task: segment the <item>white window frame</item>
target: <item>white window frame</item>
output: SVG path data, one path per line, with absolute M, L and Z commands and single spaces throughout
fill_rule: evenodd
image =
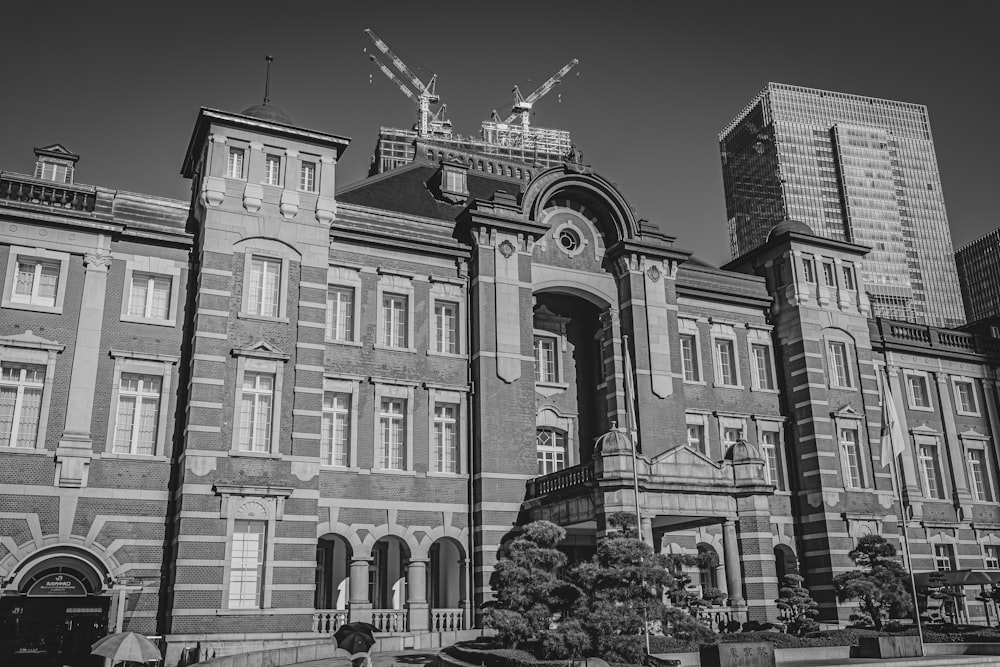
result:
M 347 454 L 348 460 L 346 466 L 341 466 L 331 463 L 329 458 L 325 456 L 327 444 L 321 441 L 320 448 L 320 465 L 324 467 L 353 470 L 358 469 L 358 441 L 357 437 L 358 425 L 358 405 L 361 377 L 352 377 L 338 376 L 324 378 L 324 394 L 328 392 L 344 394 L 350 397 L 350 405 L 348 415 L 348 423 L 349 435 L 347 445 L 348 449 Z M 322 407 L 323 417 L 327 414 L 327 409 Z
M 827 289 L 837 289 L 838 285 L 836 264 L 831 260 L 822 260 L 820 263 L 822 268 L 823 278 L 822 286 Z M 832 282 L 830 281 L 832 277 Z
M 245 181 L 248 169 L 248 163 L 247 159 L 249 151 L 249 147 L 240 145 L 228 145 L 226 153 L 225 176 L 228 179 Z M 234 173 L 234 163 L 233 158 L 237 153 L 240 157 L 240 169 L 239 174 Z
M 988 436 L 978 433 L 975 429 L 971 429 L 958 435 L 962 446 L 969 481 L 970 491 L 976 502 L 989 503 L 998 502 L 996 473 L 992 456 L 992 446 Z M 985 498 L 980 496 L 976 487 L 973 471 L 972 451 L 982 453 L 983 475 L 983 482 L 985 486 Z
M 852 341 L 837 338 L 825 340 L 825 345 L 828 369 L 828 383 L 831 388 L 844 389 L 852 389 L 856 388 L 856 382 L 854 364 L 854 346 Z M 834 352 L 835 346 L 843 346 L 844 358 L 844 371 L 847 378 L 841 378 L 837 377 L 838 373 L 835 371 L 836 365 L 834 357 Z M 846 379 L 846 383 L 841 381 Z
M 467 319 L 465 283 L 443 279 L 431 276 L 430 299 L 430 329 L 428 349 L 427 355 L 451 357 L 464 357 L 467 353 L 466 339 Z M 437 306 L 439 302 L 454 304 L 456 308 L 456 324 L 455 328 L 456 344 L 456 349 L 454 353 L 440 351 L 437 338 Z
M 907 399 L 908 407 L 913 410 L 932 412 L 934 411 L 934 399 L 931 388 L 931 378 L 927 372 L 914 370 L 903 369 L 903 378 Z M 919 378 L 923 381 L 927 399 L 928 405 L 924 406 L 917 404 L 915 396 L 910 382 L 910 378 Z
M 550 474 L 571 467 L 571 452 L 569 432 L 562 429 L 556 426 L 544 425 L 536 425 L 536 439 L 535 443 L 536 459 L 536 475 L 539 476 Z M 538 442 L 538 431 L 543 430 L 561 434 L 564 439 L 564 446 L 562 449 L 563 458 L 562 465 L 557 467 L 558 462 L 555 457 L 559 452 L 561 448 L 554 446 L 540 446 Z M 553 470 L 547 472 L 537 470 L 539 453 L 543 454 L 548 453 L 552 453 Z
M 554 386 L 563 387 L 561 355 L 562 351 L 562 337 L 556 334 L 536 329 L 533 336 L 533 355 L 535 366 L 535 375 L 534 379 L 536 386 Z M 546 341 L 552 344 L 553 362 L 553 377 L 540 377 L 540 372 L 539 357 L 535 341 Z
M 839 265 L 841 270 L 842 284 L 841 289 L 850 292 L 854 292 L 857 290 L 857 286 L 855 266 L 850 263 L 844 262 Z
M 957 569 L 957 553 L 956 544 L 950 542 L 939 541 L 931 543 L 935 570 L 939 572 L 953 571 Z M 944 560 L 948 567 L 944 568 L 940 567 Z M 944 553 L 943 555 L 938 553 L 939 547 Z
M 168 447 L 168 430 L 170 399 L 175 394 L 174 381 L 174 367 L 179 361 L 179 356 L 158 354 L 113 349 L 110 353 L 114 359 L 113 382 L 108 421 L 107 434 L 103 458 L 125 458 L 166 460 L 169 454 Z M 134 453 L 114 452 L 118 409 L 120 397 L 121 378 L 123 374 L 136 374 L 159 377 L 161 386 L 158 409 L 158 421 L 153 455 L 143 455 Z
M 299 162 L 298 187 L 298 192 L 315 193 L 318 188 L 320 173 L 320 158 L 311 156 L 302 156 Z M 308 187 L 304 180 L 306 175 L 306 171 L 310 166 L 312 170 L 312 183 Z
M 301 256 L 282 243 L 268 239 L 254 238 L 239 242 L 234 247 L 234 252 L 244 254 L 241 305 L 238 315 L 239 319 L 249 319 L 284 323 L 288 323 L 289 278 L 291 261 L 301 261 Z M 276 317 L 250 313 L 250 281 L 252 261 L 256 257 L 280 262 L 279 270 L 278 313 Z
M 869 488 L 868 483 L 869 476 L 864 455 L 865 450 L 863 437 L 862 422 L 856 419 L 836 419 L 837 431 L 838 453 L 840 458 L 843 483 L 845 490 L 861 490 Z M 849 446 L 853 448 L 853 453 L 857 458 L 858 480 L 852 479 L 848 458 L 844 453 Z M 854 432 L 854 441 L 852 442 L 843 437 L 844 432 Z
M 984 569 L 996 570 L 1000 568 L 1000 544 L 992 543 L 994 544 L 982 544 L 982 551 L 983 555 Z M 990 555 L 992 551 L 994 555 Z
M 733 325 L 713 323 L 711 337 L 715 387 L 738 388 L 743 387 L 740 369 L 739 341 Z M 732 355 L 732 362 L 735 384 L 730 384 L 723 382 L 723 377 L 720 354 L 718 345 L 720 341 L 727 341 L 731 343 Z
M 414 416 L 414 393 L 415 384 L 399 384 L 384 382 L 380 382 L 375 385 L 374 420 L 375 436 L 374 441 L 375 447 L 372 471 L 388 473 L 410 473 L 414 468 L 413 450 L 414 444 L 413 438 Z M 403 460 L 401 469 L 382 467 L 381 454 L 386 444 L 382 442 L 382 430 L 381 426 L 382 404 L 383 400 L 400 400 L 404 402 L 403 412 L 405 441 L 402 445 Z
M 0 386 L 14 390 L 15 394 L 13 410 L 11 416 L 11 430 L 7 445 L 1 445 L 5 449 L 30 451 L 38 449 L 38 431 L 41 425 L 41 406 L 45 393 L 45 366 L 38 364 L 26 364 L 22 362 L 0 361 L 0 368 L 6 366 L 15 373 L 18 379 L 6 380 L 0 380 Z M 23 420 L 25 408 L 25 394 L 30 391 L 38 394 L 38 404 L 37 417 L 34 427 L 34 436 L 30 445 L 26 446 L 16 444 L 21 437 L 20 428 Z M 30 367 L 32 374 L 36 372 L 40 373 L 40 382 L 29 382 L 26 378 Z
M 804 283 L 812 285 L 817 285 L 816 259 L 810 255 L 803 255 L 800 257 L 801 263 L 801 273 Z M 809 275 L 811 273 L 811 280 Z
M 706 380 L 703 365 L 703 356 L 701 346 L 700 333 L 697 320 L 685 317 L 679 316 L 678 321 L 679 336 L 680 336 L 678 347 L 681 358 L 681 372 L 683 381 L 688 384 L 706 385 Z M 684 337 L 690 337 L 692 344 L 693 360 L 696 379 L 688 379 L 684 364 L 684 356 L 683 343 Z
M 62 314 L 68 277 L 70 254 L 48 250 L 43 248 L 30 248 L 19 246 L 9 246 L 6 275 L 4 284 L 2 301 L 0 305 L 5 308 L 58 314 Z M 34 303 L 15 294 L 18 263 L 22 261 L 30 261 L 53 264 L 58 264 L 59 271 L 53 305 Z
M 350 340 L 341 340 L 331 337 L 331 318 L 328 310 L 324 329 L 324 333 L 326 342 L 341 345 L 361 346 L 360 335 L 360 303 L 362 299 L 362 282 L 360 269 L 356 267 L 338 266 L 329 266 L 327 274 L 327 296 L 330 289 L 341 289 L 353 291 L 351 314 L 352 323 L 350 334 Z M 329 299 L 327 298 L 327 308 L 329 309 Z
M 736 441 L 730 441 L 726 439 L 726 434 L 727 430 L 735 430 L 737 429 L 741 431 L 743 440 L 748 440 L 748 431 L 747 427 L 748 417 L 744 416 L 725 415 L 717 413 L 719 441 L 721 444 L 724 457 L 732 445 L 739 441 L 739 437 Z
M 281 187 L 284 180 L 284 166 L 285 160 L 283 156 L 280 152 L 273 152 L 265 149 L 264 154 L 262 184 L 274 187 Z M 273 161 L 277 161 L 277 170 L 273 180 L 268 168 Z
M 416 352 L 414 336 L 414 307 L 416 303 L 413 276 L 379 269 L 380 276 L 376 292 L 377 302 L 377 337 L 373 348 L 400 352 Z M 406 336 L 405 347 L 391 346 L 385 344 L 385 330 L 386 326 L 384 308 L 384 301 L 387 296 L 400 296 L 406 298 Z
M 65 349 L 64 345 L 36 336 L 29 331 L 19 335 L 0 337 L 0 362 L 44 366 L 45 370 L 38 424 L 34 447 L 0 446 L 1 452 L 19 452 L 48 453 L 46 446 L 46 436 L 54 382 L 57 355 Z
M 277 521 L 283 518 L 284 501 L 290 496 L 292 489 L 280 487 L 267 487 L 265 492 L 261 487 L 250 487 L 216 484 L 214 488 L 216 493 L 222 495 L 220 518 L 226 522 L 225 546 L 222 599 L 220 612 L 238 614 L 271 613 L 266 611 L 272 607 L 275 530 Z M 253 607 L 235 607 L 230 605 L 230 588 L 232 581 L 232 564 L 233 540 L 236 520 L 262 521 L 266 523 L 261 599 L 259 606 Z
M 920 479 L 920 483 L 923 490 L 925 499 L 932 500 L 948 500 L 949 490 L 942 461 L 941 439 L 937 437 L 923 434 L 915 434 L 915 451 Z M 928 459 L 935 463 L 935 471 L 938 483 L 935 492 L 940 494 L 939 496 L 931 495 L 931 489 L 927 472 Z M 924 447 L 930 448 L 933 453 L 933 457 L 924 456 Z
M 980 416 L 980 411 L 978 397 L 976 389 L 977 382 L 974 378 L 961 376 L 951 376 L 955 408 L 957 414 L 965 416 Z M 969 386 L 972 405 L 972 410 L 967 410 L 963 408 L 959 387 L 960 384 L 966 384 Z
M 774 348 L 771 336 L 771 330 L 762 328 L 750 327 L 747 334 L 751 379 L 751 391 L 778 393 L 778 381 L 776 372 Z M 772 386 L 768 388 L 762 386 L 759 370 L 757 366 L 757 360 L 754 347 L 761 347 L 766 349 L 768 369 Z
M 237 369 L 233 412 L 230 456 L 238 456 L 279 458 L 280 444 L 283 386 L 285 365 L 290 357 L 267 346 L 260 345 L 250 349 L 234 349 L 233 353 L 237 358 Z M 264 452 L 247 451 L 240 449 L 241 411 L 244 377 L 247 372 L 266 374 L 272 374 L 274 378 L 271 411 L 271 432 L 268 450 Z
M 178 324 L 177 316 L 181 290 L 181 264 L 168 260 L 152 257 L 135 256 L 126 260 L 122 306 L 120 316 L 121 321 L 172 327 Z M 155 278 L 161 277 L 170 280 L 170 288 L 168 312 L 165 319 L 134 315 L 130 314 L 131 288 L 137 274 Z
M 711 447 L 708 422 L 709 413 L 693 412 L 686 412 L 686 427 L 700 427 L 702 436 L 700 446 L 696 447 L 692 446 L 692 440 L 686 430 L 685 438 L 686 446 L 698 452 L 707 457 L 710 457 Z
M 787 460 L 784 454 L 785 448 L 783 422 L 777 419 L 755 418 L 757 442 L 765 462 L 765 475 L 770 476 L 764 442 L 764 433 L 774 433 L 774 442 L 775 458 L 777 469 L 777 479 L 770 482 L 775 485 L 777 493 L 785 493 L 789 491 Z
M 467 418 L 467 388 L 449 387 L 428 385 L 428 436 L 429 448 L 428 475 L 438 475 L 447 476 L 466 475 L 468 471 Z M 456 409 L 455 419 L 456 437 L 456 453 L 455 470 L 451 471 L 440 470 L 437 465 L 436 412 L 438 405 L 453 405 Z

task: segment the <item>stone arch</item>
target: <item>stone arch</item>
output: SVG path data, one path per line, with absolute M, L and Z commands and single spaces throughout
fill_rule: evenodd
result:
M 466 546 L 469 536 L 469 532 L 468 528 L 464 528 L 460 529 L 452 525 L 442 525 L 430 529 L 425 532 L 423 537 L 419 542 L 420 546 L 426 553 L 433 544 L 435 542 L 441 539 L 451 539 L 462 545 L 462 549 L 466 551 Z
M 265 253 L 269 253 L 297 261 L 301 260 L 301 252 L 291 245 L 284 241 L 272 237 L 257 236 L 244 238 L 233 244 L 233 252 L 244 253 L 249 250 Z
M 417 538 L 413 529 L 404 527 L 397 524 L 383 524 L 369 529 L 367 536 L 360 542 L 355 552 L 356 557 L 370 557 L 372 548 L 380 540 L 387 537 L 395 537 L 407 547 L 411 558 L 426 558 L 427 554 L 426 549 Z
M 535 294 L 547 293 L 554 294 L 565 294 L 578 297 L 588 302 L 603 311 L 613 308 L 617 309 L 618 300 L 614 281 L 610 277 L 606 278 L 598 274 L 577 276 L 557 269 L 548 270 L 543 266 L 533 268 L 533 290 Z
M 13 569 L 13 573 L 8 582 L 8 590 L 19 591 L 26 581 L 35 575 L 52 567 L 67 567 L 76 570 L 85 577 L 93 588 L 92 593 L 103 591 L 114 572 L 121 566 L 115 561 L 109 562 L 100 554 L 82 545 L 59 543 L 41 548 L 21 560 Z
M 785 543 L 779 543 L 773 546 L 773 551 L 775 559 L 775 567 L 776 577 L 779 583 L 784 576 L 790 574 L 799 574 L 799 566 L 797 556 L 793 548 Z
M 356 553 L 362 548 L 363 542 L 362 538 L 358 535 L 357 531 L 353 526 L 337 521 L 326 521 L 317 523 L 317 538 L 330 534 L 335 534 L 347 541 L 353 551 Z

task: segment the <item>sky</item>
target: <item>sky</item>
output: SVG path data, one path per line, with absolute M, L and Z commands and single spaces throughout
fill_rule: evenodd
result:
M 337 170 L 339 186 L 365 177 L 380 126 L 410 128 L 416 117 L 414 105 L 367 59 L 372 46 L 362 31 L 370 27 L 422 78 L 434 72 L 456 134 L 474 135 L 493 109 L 509 112 L 515 83 L 526 94 L 575 57 L 581 63 L 547 96 L 534 105 L 534 125 L 569 130 L 586 163 L 618 186 L 640 215 L 677 237 L 677 244 L 716 264 L 730 259 L 717 133 L 770 81 L 926 104 L 929 112 L 955 247 L 1000 225 L 993 202 L 1000 177 L 994 134 L 1000 95 L 995 29 L 1000 22 L 1000 2 L 853 1 L 659 2 L 449 2 L 318 2 L 185 2 L 59 2 L 47 4 L 43 21 L 36 3 L 16 3 L 3 7 L 4 82 L 0 137 L 0 170 L 31 172 L 34 147 L 60 143 L 80 155 L 77 182 L 187 200 L 191 184 L 178 174 L 199 106 L 237 112 L 263 100 L 265 55 L 272 54 L 271 99 L 300 126 L 353 139 Z

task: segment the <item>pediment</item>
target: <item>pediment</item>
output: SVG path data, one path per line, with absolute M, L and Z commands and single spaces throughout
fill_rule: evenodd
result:
M 936 435 L 940 432 L 932 428 L 925 422 L 920 424 L 911 428 L 910 433 L 917 434 Z
M 35 150 L 42 152 L 65 155 L 66 157 L 76 155 L 59 143 L 38 148 Z
M 862 419 L 863 417 L 862 413 L 858 412 L 851 404 L 846 404 L 838 410 L 832 413 L 832 416 L 836 418 L 849 419 Z
M 694 450 L 687 446 L 682 445 L 666 451 L 651 460 L 651 466 L 656 466 L 665 464 L 674 465 L 709 466 L 716 470 L 720 469 L 722 465 L 712 460 L 701 453 Z
M 288 360 L 291 358 L 289 354 L 283 352 L 278 348 L 265 340 L 261 340 L 256 343 L 246 348 L 241 348 L 233 349 L 234 356 L 245 356 L 284 360 Z
M 15 347 L 49 350 L 61 351 L 66 347 L 56 341 L 49 340 L 36 335 L 31 330 L 27 330 L 23 333 L 9 336 L 0 337 L 0 346 Z
M 975 439 L 988 440 L 989 436 L 980 432 L 974 427 L 971 427 L 964 431 L 959 434 L 960 437 L 966 439 Z

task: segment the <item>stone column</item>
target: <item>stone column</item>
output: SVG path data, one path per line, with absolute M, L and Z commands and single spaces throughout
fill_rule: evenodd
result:
M 743 593 L 739 549 L 735 520 L 731 519 L 726 519 L 723 524 L 723 544 L 727 592 L 730 597 L 730 606 L 738 608 L 745 608 L 746 604 Z
M 460 629 L 465 630 L 471 628 L 472 617 L 471 600 L 469 593 L 469 570 L 470 560 L 467 558 L 459 560 L 460 573 L 459 582 L 460 600 L 459 605 L 463 610 L 463 619 Z
M 652 516 L 644 515 L 641 519 L 641 532 L 642 530 L 641 538 L 644 542 L 652 547 L 653 543 L 653 539 Z
M 955 507 L 959 509 L 959 520 L 972 520 L 972 500 L 967 473 L 967 468 L 958 434 L 948 373 L 938 371 L 933 373 L 936 383 L 943 424 L 945 428 L 946 451 L 953 485 L 953 500 Z
M 351 622 L 358 621 L 371 623 L 372 619 L 372 602 L 369 598 L 369 568 L 372 561 L 372 557 L 358 557 L 352 557 L 350 568 L 349 615 Z
M 426 597 L 426 575 L 427 559 L 410 559 L 407 569 L 407 584 L 408 596 L 407 603 L 409 618 L 408 624 L 410 631 L 417 631 L 428 630 L 430 626 L 429 606 Z
M 64 487 L 86 487 L 90 459 L 93 455 L 91 431 L 98 363 L 100 352 L 108 269 L 111 263 L 111 256 L 100 249 L 86 254 L 84 260 L 85 270 L 82 300 L 70 381 L 68 404 L 73 407 L 67 413 L 64 430 L 56 454 L 56 485 Z

